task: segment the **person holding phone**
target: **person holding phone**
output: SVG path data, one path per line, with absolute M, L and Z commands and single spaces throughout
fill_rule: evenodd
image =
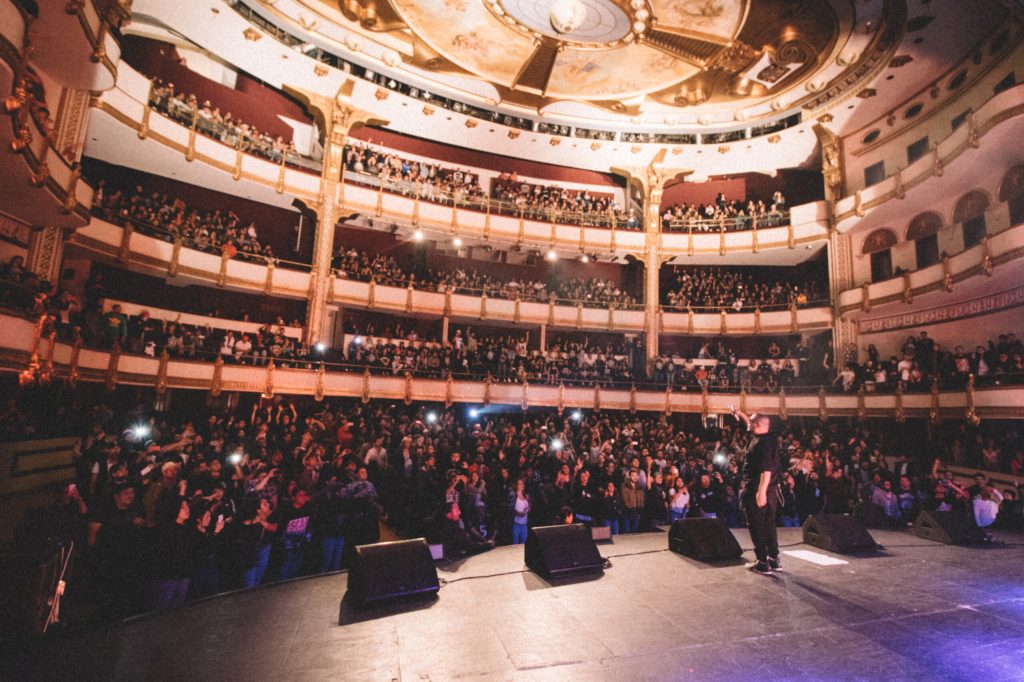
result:
M 778 483 L 780 454 L 777 436 L 771 432 L 771 424 L 769 416 L 757 414 L 750 416 L 730 405 L 732 415 L 744 422 L 754 436 L 748 446 L 742 475 L 743 485 L 741 504 L 747 516 L 749 530 L 757 561 L 750 566 L 751 570 L 762 575 L 768 575 L 781 570 L 776 524 L 776 511 L 779 497 L 776 490 Z

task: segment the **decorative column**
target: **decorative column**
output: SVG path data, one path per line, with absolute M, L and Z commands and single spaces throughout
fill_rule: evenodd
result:
M 57 283 L 60 277 L 65 236 L 65 232 L 61 228 L 53 227 L 33 226 L 30 232 L 25 268 L 46 281 L 52 283 Z
M 830 234 L 829 251 L 829 290 L 832 303 L 833 331 L 833 342 L 836 353 L 837 364 L 859 361 L 858 327 L 854 320 L 841 318 L 839 307 L 839 293 L 855 287 L 852 263 L 852 241 L 848 234 L 841 234 L 833 230 Z
M 350 80 L 345 82 L 333 98 L 286 85 L 285 90 L 302 101 L 312 113 L 323 133 L 322 145 L 324 150 L 320 183 L 317 195 L 311 207 L 317 214 L 317 227 L 314 239 L 305 330 L 305 342 L 312 346 L 324 338 L 327 306 L 330 300 L 333 281 L 331 266 L 335 228 L 343 212 L 343 172 L 344 150 L 350 131 L 363 124 L 387 124 L 368 113 L 349 104 L 353 85 Z
M 643 257 L 645 268 L 644 292 L 646 368 L 649 377 L 653 369 L 654 363 L 659 354 L 659 301 L 660 297 L 659 276 L 662 262 L 660 218 L 660 207 L 666 182 L 688 172 L 677 168 L 668 168 L 664 166 L 666 150 L 662 149 L 646 168 L 611 169 L 612 171 L 627 178 L 627 195 L 630 184 L 642 186 L 644 198 L 643 222 L 645 234 Z

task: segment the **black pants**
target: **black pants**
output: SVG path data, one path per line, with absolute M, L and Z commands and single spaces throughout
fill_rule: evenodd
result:
M 765 507 L 758 507 L 754 497 L 744 498 L 744 505 L 750 534 L 757 560 L 763 562 L 770 557 L 777 558 L 779 553 L 776 522 L 777 499 L 773 492 L 769 490 L 768 503 Z

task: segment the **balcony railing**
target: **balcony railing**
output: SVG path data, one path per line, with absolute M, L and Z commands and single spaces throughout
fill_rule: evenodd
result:
M 5 313 L 0 321 L 5 329 L 0 357 L 0 371 L 19 372 L 24 383 L 65 379 L 104 382 L 110 388 L 122 384 L 152 387 L 160 393 L 172 388 L 207 390 L 216 395 L 226 391 L 288 395 L 337 396 L 407 400 L 514 405 L 521 408 L 540 407 L 603 409 L 724 414 L 732 403 L 747 411 L 781 416 L 804 415 L 826 419 L 831 416 L 889 417 L 901 420 L 910 417 L 971 419 L 1016 415 L 1024 399 L 1024 388 L 1018 383 L 977 390 L 969 384 L 966 391 L 829 394 L 822 387 L 773 393 L 688 391 L 640 384 L 627 387 L 603 386 L 538 385 L 525 381 L 503 383 L 494 381 L 418 378 L 411 374 L 377 375 L 365 368 L 354 367 L 355 371 L 330 371 L 311 361 L 310 368 L 282 367 L 273 362 L 261 367 L 208 362 L 174 360 L 91 349 L 58 341 L 55 335 L 43 334 L 39 322 Z M 1014 374 L 1003 379 L 1015 381 L 1024 378 Z

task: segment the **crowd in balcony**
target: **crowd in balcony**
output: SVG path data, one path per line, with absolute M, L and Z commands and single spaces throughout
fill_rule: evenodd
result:
M 485 294 L 489 297 L 515 300 L 547 302 L 552 295 L 561 302 L 580 303 L 588 307 L 604 307 L 629 308 L 638 306 L 639 302 L 612 281 L 599 278 L 579 278 L 557 279 L 550 283 L 522 278 L 501 279 L 467 267 L 438 270 L 428 269 L 419 276 L 402 267 L 394 257 L 383 254 L 374 255 L 352 248 L 341 248 L 334 262 L 335 269 L 345 277 L 359 281 L 374 281 L 378 284 L 405 287 L 412 283 L 414 288 L 431 291 L 478 296 Z
M 550 221 L 555 214 L 559 222 L 604 227 L 616 226 L 622 228 L 639 229 L 643 226 L 635 215 L 628 215 L 615 203 L 613 194 L 571 189 L 555 185 L 543 185 L 525 182 L 514 172 L 504 171 L 491 181 L 490 201 L 478 175 L 462 168 L 406 158 L 393 152 L 375 148 L 370 143 L 360 142 L 345 146 L 344 164 L 350 180 L 360 182 L 359 174 L 377 177 L 384 187 L 407 196 L 416 196 L 433 202 L 451 204 L 482 210 L 489 205 L 492 212 L 524 217 L 528 219 Z
M 785 198 L 781 191 L 775 191 L 770 201 L 766 202 L 756 197 L 748 197 L 742 200 L 727 198 L 726 193 L 720 192 L 712 203 L 702 204 L 691 203 L 675 204 L 666 207 L 662 213 L 662 230 L 668 231 L 718 232 L 723 229 L 727 231 L 750 230 L 756 225 L 759 229 L 789 224 L 789 215 Z
M 483 380 L 489 377 L 498 382 L 528 382 L 553 385 L 624 387 L 643 379 L 643 360 L 637 361 L 635 344 L 598 346 L 589 344 L 553 344 L 545 353 L 528 349 L 528 336 L 478 336 L 471 330 L 464 332 L 459 328 L 449 342 L 391 337 L 377 337 L 357 332 L 351 336 L 346 349 L 348 363 L 374 371 L 403 376 L 407 372 L 419 377 L 444 378 L 450 374 L 460 380 Z
M 54 285 L 44 280 L 38 275 L 26 268 L 24 256 L 14 255 L 9 258 L 7 262 L 0 266 L 0 305 L 25 311 L 38 313 L 42 311 L 48 303 Z
M 154 77 L 149 97 L 149 105 L 154 109 L 189 127 L 194 127 L 196 131 L 245 152 L 251 153 L 278 163 L 298 156 L 292 141 L 262 131 L 229 112 L 223 112 L 208 100 L 200 101 L 195 95 L 176 91 L 174 84 Z
M 760 271 L 743 271 L 709 267 L 705 268 L 672 268 L 663 279 L 663 302 L 670 308 L 678 310 L 695 309 L 726 310 L 730 312 L 750 312 L 758 308 L 765 310 L 787 308 L 794 303 L 799 307 L 822 304 L 827 297 L 820 282 L 814 277 L 792 278 L 792 271 L 787 272 L 787 279 L 772 278 Z
M 273 324 L 264 324 L 255 331 L 243 331 L 233 328 L 230 320 L 222 320 L 222 325 L 187 324 L 178 319 L 168 320 L 154 317 L 145 309 L 134 315 L 125 315 L 120 304 L 115 303 L 105 312 L 90 307 L 82 317 L 80 330 L 83 340 L 90 345 L 108 348 L 116 346 L 125 352 L 156 357 L 166 352 L 171 359 L 214 361 L 219 357 L 225 363 L 262 366 L 273 360 L 277 366 L 311 369 L 319 358 L 313 358 L 309 347 L 299 339 L 288 335 L 281 317 Z
M 130 189 L 108 189 L 103 180 L 98 180 L 93 203 L 93 214 L 116 224 L 130 223 L 136 229 L 166 241 L 173 241 L 180 237 L 185 246 L 207 252 L 259 262 L 275 259 L 271 245 L 260 243 L 255 222 L 246 222 L 232 211 L 214 210 L 200 210 L 188 207 L 181 198 L 173 198 L 162 192 L 146 192 L 140 185 Z
M 464 169 L 404 158 L 392 152 L 375 149 L 367 143 L 349 143 L 344 149 L 344 164 L 348 172 L 368 175 L 378 178 L 384 187 L 408 196 L 417 196 L 428 201 L 480 208 L 485 207 L 485 193 L 480 184 L 479 176 Z M 360 178 L 348 175 L 347 179 L 359 182 Z
M 944 347 L 925 330 L 915 335 L 909 335 L 898 351 L 887 358 L 872 344 L 868 345 L 864 362 L 846 362 L 838 370 L 833 384 L 846 392 L 892 390 L 899 386 L 905 390 L 921 392 L 930 390 L 935 381 L 944 389 L 963 389 L 973 374 L 977 386 L 1016 384 L 1024 382 L 1024 348 L 1019 338 L 1013 333 L 1005 333 L 974 346 L 973 350 L 957 344 L 952 349 Z
M 98 401 L 67 417 L 83 434 L 74 451 L 75 475 L 46 514 L 29 514 L 18 530 L 18 541 L 44 554 L 38 543 L 56 530 L 75 539 L 81 548 L 68 574 L 67 592 L 95 602 L 98 619 L 117 619 L 142 610 L 168 608 L 224 590 L 257 586 L 264 582 L 338 570 L 350 563 L 353 547 L 379 540 L 382 518 L 398 533 L 440 544 L 448 562 L 502 544 L 523 542 L 529 526 L 574 523 L 608 526 L 615 533 L 643 532 L 685 517 L 720 517 L 732 526 L 743 526 L 741 470 L 750 435 L 727 419 L 719 428 L 686 428 L 681 419 L 621 412 L 471 412 L 463 405 L 449 410 L 390 402 L 318 402 L 280 397 L 223 411 L 210 407 L 175 413 L 154 413 L 140 404 L 115 410 Z M 794 420 L 776 423 L 785 467 L 777 524 L 796 527 L 813 512 L 845 514 L 875 504 L 895 528 L 910 524 L 921 510 L 951 510 L 985 527 L 1014 529 L 1024 525 L 1016 487 L 995 488 L 983 473 L 972 485 L 958 484 L 935 457 L 948 455 L 955 443 L 995 437 L 1022 460 L 1019 444 L 967 425 L 950 425 L 911 452 L 900 450 L 900 427 L 831 419 L 828 423 Z M 34 419 L 13 407 L 0 414 L 0 425 Z
M 816 378 L 813 372 L 801 372 L 801 368 L 809 359 L 809 349 L 801 341 L 791 348 L 787 348 L 775 341 L 771 342 L 765 353 L 766 357 L 740 358 L 730 345 L 718 340 L 711 340 L 703 344 L 695 359 L 662 353 L 654 362 L 652 379 L 658 386 L 670 386 L 685 390 L 731 391 L 743 390 L 755 393 L 772 393 L 780 389 L 799 385 L 812 386 Z M 714 359 L 714 363 L 701 362 Z
M 556 185 L 543 185 L 525 182 L 519 179 L 515 172 L 503 172 L 491 184 L 491 198 L 500 202 L 503 209 L 530 219 L 548 221 L 556 214 L 560 222 L 605 227 L 614 226 L 629 229 L 642 229 L 642 221 L 632 212 L 627 214 L 615 201 L 613 194 L 593 192 L 586 190 L 570 189 Z

